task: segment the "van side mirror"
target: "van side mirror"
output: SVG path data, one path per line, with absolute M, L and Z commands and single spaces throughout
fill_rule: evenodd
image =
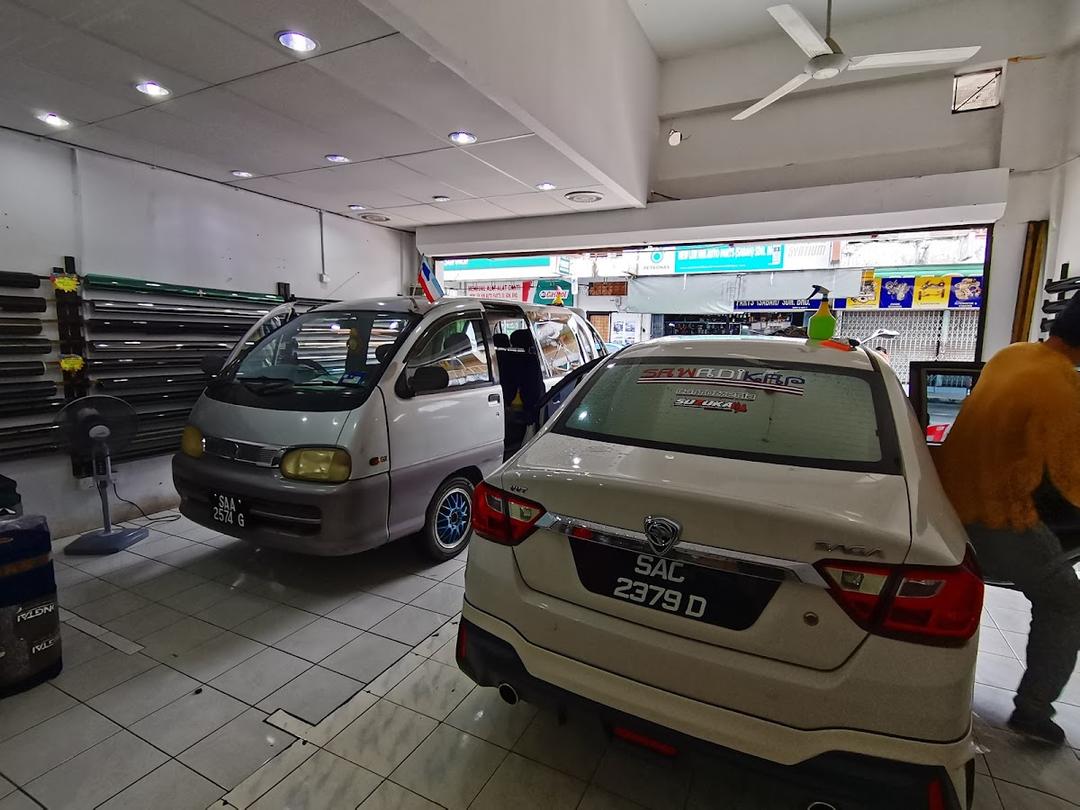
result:
M 226 358 L 226 355 L 221 353 L 212 353 L 203 356 L 200 362 L 200 368 L 202 372 L 208 376 L 215 376 L 223 369 Z
M 417 368 L 409 380 L 409 388 L 413 394 L 430 393 L 448 388 L 450 382 L 448 373 L 445 368 L 437 365 L 430 365 Z

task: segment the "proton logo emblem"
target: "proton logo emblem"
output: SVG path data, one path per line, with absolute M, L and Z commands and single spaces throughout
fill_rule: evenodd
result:
M 680 524 L 672 520 L 662 517 L 646 516 L 644 523 L 645 532 L 648 543 L 656 555 L 663 556 L 678 542 L 681 532 Z

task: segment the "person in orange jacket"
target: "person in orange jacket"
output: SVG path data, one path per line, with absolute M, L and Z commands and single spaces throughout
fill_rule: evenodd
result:
M 1031 621 L 1027 645 L 1027 668 L 1016 694 L 1009 724 L 1016 731 L 1053 744 L 1063 744 L 1066 734 L 1052 719 L 1053 705 L 1072 675 L 1080 645 L 1080 580 L 1065 558 L 1059 538 L 1041 521 L 1035 502 L 1036 491 L 1051 486 L 1068 502 L 1080 508 L 1080 354 L 1080 294 L 1076 294 L 1052 325 L 1049 339 L 1042 343 L 1016 343 L 1000 351 L 986 365 L 935 459 L 944 488 L 969 534 L 982 569 L 990 579 L 1014 582 L 1031 602 Z

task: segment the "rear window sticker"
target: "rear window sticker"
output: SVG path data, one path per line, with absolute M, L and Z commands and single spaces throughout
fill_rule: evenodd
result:
M 683 397 L 698 397 L 715 398 L 733 400 L 741 400 L 747 402 L 756 401 L 758 395 L 754 392 L 746 391 L 728 391 L 724 390 L 714 391 L 710 391 L 706 389 L 683 388 L 676 391 L 676 396 Z
M 662 367 L 644 369 L 637 380 L 638 384 L 666 384 L 692 381 L 697 385 L 720 385 L 761 390 L 798 396 L 804 396 L 805 378 L 800 376 L 784 374 L 774 371 L 763 371 L 740 368 L 722 367 Z
M 737 413 L 745 413 L 748 409 L 747 403 L 743 401 L 737 401 L 698 397 L 676 397 L 673 403 L 674 407 L 683 407 L 711 411 Z

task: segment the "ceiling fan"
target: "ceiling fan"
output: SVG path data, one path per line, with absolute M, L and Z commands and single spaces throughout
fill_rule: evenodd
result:
M 769 7 L 767 11 L 806 54 L 810 59 L 802 72 L 772 93 L 733 117 L 736 121 L 748 118 L 813 79 L 822 80 L 834 78 L 846 70 L 911 67 L 952 64 L 966 61 L 980 50 L 980 46 L 883 53 L 848 57 L 831 36 L 832 0 L 828 0 L 827 9 L 826 34 L 823 38 L 799 10 L 788 4 Z

